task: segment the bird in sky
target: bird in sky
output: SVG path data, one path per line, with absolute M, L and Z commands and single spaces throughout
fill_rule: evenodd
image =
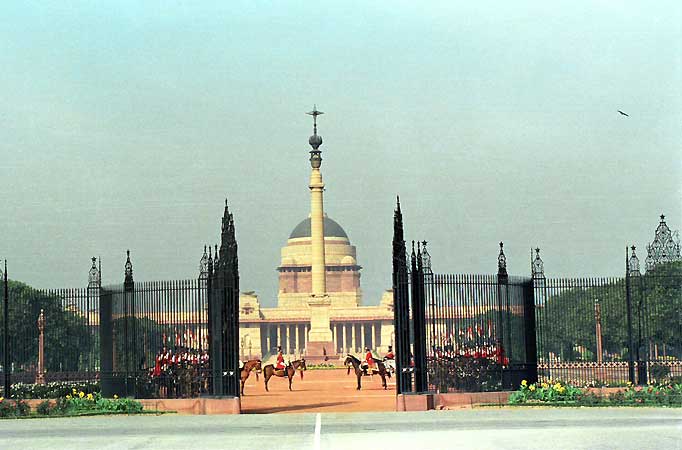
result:
M 629 117 L 629 115 L 620 110 L 618 110 L 619 113 L 624 116 Z

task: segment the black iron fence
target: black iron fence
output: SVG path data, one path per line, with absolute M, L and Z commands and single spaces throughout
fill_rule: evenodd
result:
M 208 326 L 208 304 L 209 294 L 206 279 L 181 280 L 135 283 L 104 287 L 99 292 L 99 319 L 102 389 L 105 394 L 132 395 L 143 398 L 168 397 L 186 397 L 210 393 L 210 368 Z
M 99 369 L 98 297 L 88 288 L 76 289 L 36 290 L 19 283 L 10 283 L 9 334 L 11 343 L 10 351 L 12 382 L 33 383 L 42 377 L 42 381 L 94 380 Z M 43 341 L 42 349 L 44 365 L 39 368 L 40 344 L 41 334 Z
M 538 375 L 541 381 L 556 379 L 578 385 L 627 382 L 629 378 L 629 354 L 626 285 L 624 278 L 595 278 L 549 279 L 542 278 L 534 280 L 534 292 L 536 313 L 538 358 Z
M 420 392 L 483 391 L 516 388 L 525 379 L 528 383 L 558 380 L 581 386 L 595 386 L 676 382 L 682 382 L 682 261 L 666 258 L 653 264 L 648 260 L 646 273 L 641 275 L 634 247 L 626 253 L 625 277 L 597 278 L 546 278 L 538 248 L 534 260 L 531 253 L 531 276 L 525 277 L 508 277 L 503 246 L 500 242 L 497 275 L 464 275 L 434 274 L 431 270 L 431 259 L 424 242 L 413 244 L 409 258 L 403 235 L 402 214 L 399 203 L 394 216 L 393 277 L 395 313 L 397 385 L 398 393 Z
M 511 277 L 507 278 L 490 275 L 464 275 L 430 274 L 425 276 L 427 345 L 428 353 L 427 365 L 429 390 L 444 392 L 460 390 L 473 391 L 486 391 L 499 390 L 519 380 L 533 377 L 528 371 L 529 355 L 524 339 L 526 333 L 530 279 Z
M 534 290 L 537 320 L 538 373 L 541 380 L 558 379 L 580 385 L 614 385 L 630 382 L 634 384 L 659 383 L 682 377 L 682 278 L 675 268 L 680 262 L 660 266 L 643 275 L 630 273 L 622 278 L 541 279 L 535 282 Z
M 123 284 L 103 287 L 101 283 L 101 270 L 92 259 L 87 288 L 55 290 L 37 290 L 18 282 L 7 282 L 6 266 L 3 276 L 9 293 L 0 290 L 0 316 L 4 318 L 0 336 L 0 375 L 5 382 L 5 396 L 10 392 L 9 383 L 32 383 L 41 384 L 52 381 L 99 381 L 103 396 L 124 395 L 144 398 L 165 397 L 193 397 L 201 395 L 239 396 L 239 327 L 238 322 L 239 282 L 237 248 L 233 217 L 226 204 L 222 224 L 221 247 L 215 247 L 215 257 L 205 248 L 200 264 L 200 275 L 198 279 L 136 283 L 133 278 L 133 268 L 128 251 Z

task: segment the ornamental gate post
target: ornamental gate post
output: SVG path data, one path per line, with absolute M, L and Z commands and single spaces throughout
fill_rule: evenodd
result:
M 503 249 L 503 242 L 499 242 L 499 247 L 497 281 L 498 311 L 499 328 L 498 341 L 498 350 L 504 362 L 505 358 L 509 361 L 509 365 L 505 369 L 501 363 L 501 383 L 504 388 L 512 388 L 512 381 L 510 367 L 512 360 L 511 326 L 510 321 L 511 310 L 509 302 L 508 277 L 506 259 Z
M 395 352 L 396 374 L 396 390 L 397 394 L 412 392 L 412 376 L 410 364 L 409 312 L 409 294 L 410 278 L 408 272 L 406 251 L 403 230 L 403 222 L 399 199 L 394 213 L 393 254 L 393 271 L 394 315 Z
M 210 355 L 213 386 L 213 395 L 219 396 L 224 395 L 236 397 L 240 396 L 239 339 L 239 291 L 238 248 L 235 236 L 235 231 L 233 215 L 229 211 L 226 199 L 222 227 L 220 252 L 216 247 L 213 275 L 209 275 L 209 315 Z
M 7 260 L 4 260 L 4 271 L 2 275 L 4 283 L 4 306 L 3 310 L 4 322 L 4 359 L 3 363 L 4 381 L 4 398 L 11 398 L 11 383 L 10 374 L 11 370 L 10 353 L 9 326 L 9 300 L 8 283 Z
M 626 266 L 625 289 L 626 298 L 627 320 L 628 344 L 628 375 L 629 381 L 633 384 L 637 383 L 635 372 L 635 348 L 633 336 L 632 300 L 631 295 L 631 276 L 629 266 L 629 252 L 626 246 Z
M 426 392 L 428 383 L 427 376 L 426 349 L 425 284 L 425 271 L 423 263 L 422 251 L 420 242 L 417 243 L 417 253 L 415 258 L 413 241 L 412 262 L 412 269 L 415 274 L 412 280 L 412 306 L 414 333 L 415 392 L 420 393 Z

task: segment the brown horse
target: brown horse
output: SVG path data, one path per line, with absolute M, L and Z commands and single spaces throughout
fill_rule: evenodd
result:
M 241 385 L 241 395 L 244 395 L 244 387 L 245 383 L 249 376 L 254 369 L 256 372 L 256 378 L 258 381 L 258 373 L 262 370 L 261 365 L 261 360 L 250 360 L 246 362 L 242 368 L 240 373 Z
M 348 353 L 343 365 L 347 366 L 347 374 L 350 374 L 351 364 L 355 371 L 357 378 L 357 390 L 361 390 L 361 379 L 362 375 L 367 373 L 361 368 L 362 364 L 360 360 L 354 356 Z M 382 385 L 384 389 L 387 389 L 387 384 L 386 379 L 387 375 L 390 379 L 391 374 L 386 368 L 382 361 L 374 360 L 376 367 L 371 369 L 373 374 L 380 374 L 382 381 Z
M 269 393 L 268 382 L 272 376 L 283 377 L 288 377 L 289 383 L 289 390 L 292 391 L 292 379 L 296 370 L 299 370 L 301 379 L 303 378 L 303 371 L 307 369 L 305 359 L 292 361 L 285 369 L 275 369 L 274 364 L 269 364 L 263 367 L 263 372 L 265 388 Z

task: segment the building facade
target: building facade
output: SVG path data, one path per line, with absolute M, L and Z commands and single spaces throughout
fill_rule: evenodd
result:
M 256 294 L 251 292 L 240 295 L 240 350 L 242 359 L 263 358 L 273 354 L 279 345 L 286 354 L 298 357 L 303 355 L 310 359 L 332 360 L 340 355 L 362 352 L 366 347 L 381 355 L 393 344 L 393 291 L 385 291 L 377 306 L 362 306 L 362 293 L 360 281 L 361 266 L 357 263 L 356 249 L 351 243 L 346 232 L 339 224 L 324 214 L 323 194 L 325 187 L 321 172 L 322 137 L 317 134 L 317 117 L 323 113 L 314 108 L 309 114 L 314 118 L 313 135 L 309 138 L 311 171 L 309 186 L 311 193 L 310 216 L 295 226 L 281 252 L 281 260 L 277 270 L 279 274 L 278 305 L 273 308 L 262 308 Z

